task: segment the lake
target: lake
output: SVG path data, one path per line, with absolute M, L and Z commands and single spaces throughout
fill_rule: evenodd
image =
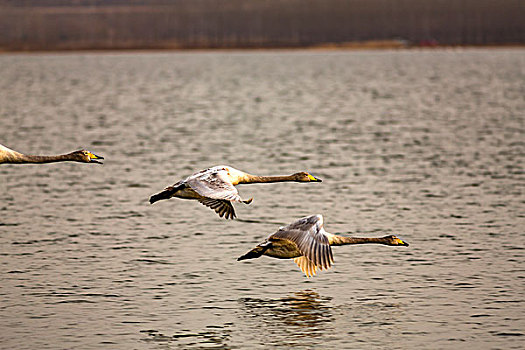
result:
M 440 49 L 388 51 L 227 51 L 34 54 L 5 54 L 0 56 L 0 144 L 27 154 L 60 154 L 83 148 L 105 157 L 104 164 L 0 165 L 0 344 L 7 349 L 269 349 L 276 348 L 313 349 L 523 349 L 525 345 L 525 175 L 525 49 Z M 410 243 L 409 248 L 370 245 L 334 247 L 335 266 L 307 279 L 293 262 L 265 257 L 239 262 L 235 260 L 279 228 L 302 216 L 323 214 L 326 231 L 343 235 L 373 237 L 394 234 Z M 305 170 L 324 181 L 310 184 L 288 183 L 237 186 L 243 198 L 255 197 L 250 205 L 234 204 L 239 220 L 227 221 L 197 202 L 174 199 L 149 205 L 148 197 L 200 169 L 223 164 L 257 175 L 283 175 Z

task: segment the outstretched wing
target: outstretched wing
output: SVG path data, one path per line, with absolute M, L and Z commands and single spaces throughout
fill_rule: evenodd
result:
M 315 274 L 315 268 L 323 269 L 327 269 L 333 264 L 333 254 L 326 234 L 323 227 L 323 219 L 322 215 L 314 215 L 308 217 L 302 218 L 287 226 L 283 227 L 269 237 L 269 240 L 276 239 L 286 239 L 295 243 L 301 253 L 308 261 L 300 258 L 295 258 L 294 260 L 308 276 L 307 271 L 311 271 Z M 311 264 L 315 267 L 312 271 Z
M 317 269 L 316 265 L 305 256 L 300 256 L 302 257 L 295 258 L 293 259 L 294 261 L 299 267 L 307 277 L 311 277 L 315 275 L 316 273 L 316 269 Z
M 211 168 L 191 176 L 184 181 L 186 185 L 190 187 L 201 196 L 213 199 L 232 201 L 238 202 L 242 200 L 238 193 L 237 189 L 233 185 L 229 178 L 226 170 L 222 168 Z
M 199 202 L 212 209 L 221 217 L 225 216 L 225 219 L 234 219 L 236 216 L 233 206 L 230 201 L 226 200 L 216 199 L 203 197 L 203 198 L 198 199 Z

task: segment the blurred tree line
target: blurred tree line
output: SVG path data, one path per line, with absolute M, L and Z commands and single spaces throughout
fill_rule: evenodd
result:
M 525 44 L 525 0 L 264 0 L 0 0 L 0 50 L 112 49 L 199 48 L 299 47 L 369 41 L 393 41 L 418 45 L 476 45 Z

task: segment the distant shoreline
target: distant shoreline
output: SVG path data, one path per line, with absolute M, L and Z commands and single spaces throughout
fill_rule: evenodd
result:
M 7 54 L 13 54 L 70 53 L 83 52 L 87 53 L 122 52 L 218 52 L 269 51 L 318 51 L 322 52 L 333 51 L 368 51 L 397 50 L 401 51 L 422 50 L 449 49 L 453 50 L 458 49 L 518 49 L 525 48 L 525 44 L 503 44 L 481 45 L 441 45 L 437 44 L 429 45 L 403 45 L 395 41 L 371 41 L 369 42 L 358 42 L 335 44 L 331 43 L 327 44 L 308 46 L 286 46 L 264 47 L 168 47 L 163 47 L 147 48 L 139 47 L 121 48 L 117 47 L 113 48 L 72 48 L 30 49 L 0 49 L 0 55 Z
M 159 50 L 163 51 L 220 50 L 343 50 L 405 49 L 435 47 L 492 47 L 525 45 L 525 7 L 522 0 L 450 0 L 432 1 L 410 0 L 268 0 L 262 1 L 226 0 L 0 0 L 0 51 L 9 52 L 115 51 Z

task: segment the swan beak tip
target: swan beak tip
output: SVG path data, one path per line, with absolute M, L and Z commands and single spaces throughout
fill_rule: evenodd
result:
M 322 180 L 311 175 L 309 175 L 309 177 L 310 181 L 315 182 L 322 182 Z
M 104 164 L 102 162 L 98 161 L 99 159 L 102 160 L 104 159 L 104 157 L 96 155 L 92 153 L 89 154 L 90 159 L 90 163 Z
M 408 247 L 409 245 L 409 243 L 398 238 L 398 245 L 400 245 Z

